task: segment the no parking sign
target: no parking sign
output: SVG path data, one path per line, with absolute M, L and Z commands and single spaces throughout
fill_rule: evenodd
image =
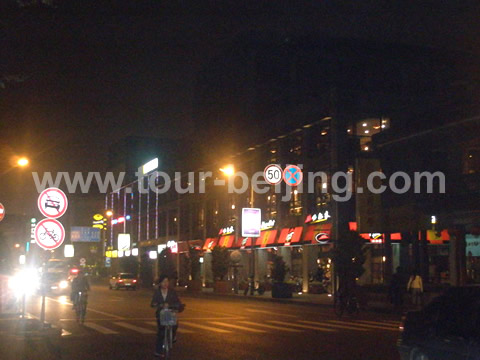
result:
M 55 219 L 60 217 L 64 215 L 67 209 L 68 205 L 68 201 L 66 196 L 64 192 L 57 188 L 49 188 L 41 192 L 38 199 L 37 204 L 40 211 L 45 217 Z

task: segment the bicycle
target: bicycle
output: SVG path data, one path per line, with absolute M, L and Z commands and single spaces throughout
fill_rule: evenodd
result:
M 177 325 L 177 316 L 175 311 L 169 308 L 160 310 L 160 317 L 159 321 L 161 326 L 163 326 L 165 330 L 164 337 L 164 342 L 162 351 L 164 353 L 162 354 L 165 359 L 169 359 L 171 350 L 173 346 L 173 327 Z
M 358 314 L 360 309 L 358 300 L 355 295 L 348 294 L 344 294 L 337 292 L 334 299 L 334 311 L 336 315 L 341 318 L 346 310 L 349 315 Z
M 74 305 L 75 310 L 76 314 L 76 318 L 78 323 L 84 323 L 87 309 L 87 305 L 88 295 L 86 291 L 81 291 L 79 292 L 78 292 L 76 301 Z

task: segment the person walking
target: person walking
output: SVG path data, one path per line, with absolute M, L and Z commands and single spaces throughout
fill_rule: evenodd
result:
M 416 306 L 418 307 L 422 305 L 423 287 L 423 282 L 422 278 L 418 272 L 419 271 L 414 271 L 409 280 L 407 286 L 407 291 L 410 291 L 412 295 L 412 303 Z

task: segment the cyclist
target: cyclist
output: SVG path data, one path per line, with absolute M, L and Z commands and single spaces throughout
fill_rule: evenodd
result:
M 73 309 L 76 309 L 75 308 L 78 298 L 80 292 L 87 292 L 90 290 L 90 286 L 89 282 L 87 278 L 82 270 L 80 270 L 77 275 L 73 280 L 71 286 L 71 300 L 73 304 Z
M 160 323 L 160 311 L 167 308 L 180 311 L 178 312 L 182 312 L 185 306 L 181 303 L 175 290 L 169 287 L 170 286 L 169 277 L 166 275 L 161 275 L 156 283 L 158 286 L 155 290 L 151 303 L 151 307 L 156 307 L 156 316 L 158 328 L 155 352 L 154 356 L 161 356 L 163 347 L 164 340 L 165 328 Z M 176 333 L 178 325 L 173 327 L 173 343 L 176 343 Z

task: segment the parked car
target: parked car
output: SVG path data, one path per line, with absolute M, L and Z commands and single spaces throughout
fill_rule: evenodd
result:
M 119 273 L 112 277 L 111 278 L 109 282 L 109 288 L 117 290 L 121 288 L 136 290 L 138 280 L 134 274 L 128 273 Z
M 422 310 L 407 313 L 400 326 L 401 334 L 398 343 L 398 348 L 402 360 L 480 360 L 480 287 L 470 287 L 457 287 L 449 289 L 446 293 L 436 298 Z

